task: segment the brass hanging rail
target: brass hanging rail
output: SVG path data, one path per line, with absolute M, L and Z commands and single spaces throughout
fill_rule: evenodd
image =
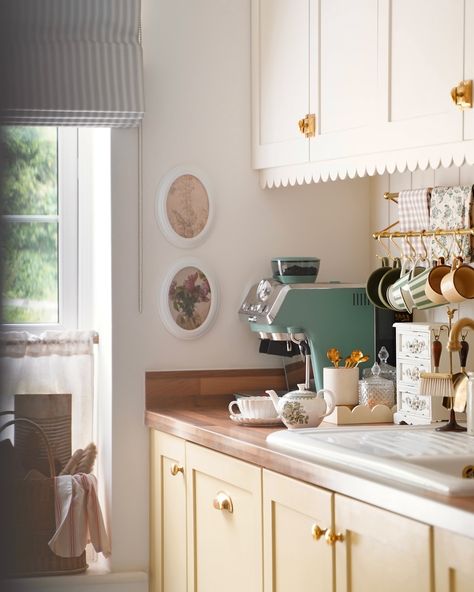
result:
M 395 238 L 439 236 L 448 235 L 463 235 L 467 234 L 474 235 L 474 228 L 453 229 L 449 230 L 440 229 L 415 231 L 403 231 L 405 232 L 397 231 L 393 232 L 388 229 L 378 232 L 373 233 L 373 239 L 384 238 Z M 396 224 L 395 222 L 392 226 Z

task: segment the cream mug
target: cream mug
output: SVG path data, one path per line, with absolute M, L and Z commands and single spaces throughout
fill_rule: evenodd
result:
M 441 290 L 442 294 L 449 303 L 455 303 L 474 298 L 474 268 L 467 264 L 462 264 L 462 258 L 458 257 L 453 260 L 451 271 L 444 276 L 441 281 Z
M 444 259 L 440 258 L 435 265 L 426 269 L 421 273 L 415 277 L 409 280 L 404 289 L 404 294 L 408 293 L 415 307 L 420 310 L 427 309 L 447 303 L 447 301 L 442 294 L 438 294 L 434 289 L 439 287 L 442 279 L 450 270 L 449 266 L 444 264 Z
M 250 419 L 272 419 L 278 416 L 273 403 L 269 396 L 251 396 L 247 397 L 240 397 L 239 399 L 231 401 L 228 406 L 229 412 L 233 416 Z M 240 412 L 241 413 L 235 413 L 233 408 L 236 404 Z

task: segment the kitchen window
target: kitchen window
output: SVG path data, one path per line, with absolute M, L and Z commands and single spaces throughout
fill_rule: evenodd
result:
M 2 210 L 4 226 L 3 321 L 7 328 L 36 332 L 51 329 L 77 329 L 77 294 L 78 278 L 77 220 L 78 202 L 77 159 L 78 132 L 76 128 L 36 127 L 6 127 L 3 132 L 5 173 L 2 195 Z

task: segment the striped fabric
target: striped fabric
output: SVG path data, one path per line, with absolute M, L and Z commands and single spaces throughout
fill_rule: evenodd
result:
M 95 475 L 80 473 L 79 474 L 58 476 L 54 479 L 55 511 L 56 532 L 48 543 L 51 550 L 57 555 L 63 557 L 77 557 L 81 555 L 88 543 L 92 543 L 97 553 L 102 552 L 106 558 L 111 554 L 110 542 L 105 526 L 97 494 L 97 481 Z
M 140 0 L 0 0 L 0 122 L 5 125 L 55 125 L 130 127 L 137 126 L 143 117 L 144 101 L 142 52 L 140 36 Z

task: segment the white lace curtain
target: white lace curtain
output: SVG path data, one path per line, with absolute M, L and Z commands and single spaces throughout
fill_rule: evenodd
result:
M 2 398 L 2 406 L 4 410 L 12 410 L 14 406 L 14 394 L 39 394 L 72 393 L 72 450 L 85 447 L 93 438 L 94 380 L 94 364 L 93 349 L 96 333 L 89 331 L 70 331 L 66 332 L 48 331 L 38 336 L 25 332 L 6 332 L 1 335 L 0 344 L 0 358 Z

